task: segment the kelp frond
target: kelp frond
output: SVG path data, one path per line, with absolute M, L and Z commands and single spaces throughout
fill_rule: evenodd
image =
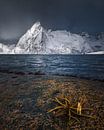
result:
M 56 116 L 57 117 L 62 116 L 66 116 L 68 119 L 68 124 L 71 125 L 76 122 L 79 123 L 80 123 L 80 118 L 82 117 L 91 118 L 95 119 L 96 118 L 90 115 L 83 114 L 83 111 L 91 111 L 94 109 L 88 108 L 83 108 L 83 102 L 84 104 L 83 98 L 79 98 L 79 100 L 73 103 L 71 99 L 72 98 L 70 98 L 63 96 L 61 97 L 58 98 L 58 97 L 53 100 L 56 104 L 57 103 L 56 107 L 48 111 L 48 113 L 50 113 L 54 112 Z

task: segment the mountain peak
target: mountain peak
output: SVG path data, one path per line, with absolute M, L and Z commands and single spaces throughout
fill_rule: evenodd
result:
M 36 22 L 27 32 L 23 37 L 21 37 L 15 49 L 14 50 L 15 53 L 19 53 L 25 54 L 23 53 L 30 54 L 74 54 L 72 53 L 77 54 L 82 53 L 91 52 L 92 50 L 88 43 L 86 42 L 85 41 L 80 35 L 74 34 L 73 35 L 69 32 L 60 30 L 55 31 L 51 31 L 45 30 L 44 32 L 44 28 L 41 26 L 40 22 Z
M 31 28 L 30 30 L 32 34 L 33 33 L 34 33 L 35 30 L 40 30 L 42 27 L 40 23 L 41 22 L 36 22 Z
M 36 22 L 20 39 L 16 46 L 13 49 L 9 48 L 8 48 L 2 44 L 0 46 L 0 52 L 3 53 L 7 53 L 5 52 L 12 54 L 86 54 L 92 52 L 99 51 L 103 51 L 104 49 L 104 41 L 100 36 L 98 39 L 91 37 L 90 36 L 90 35 L 86 33 L 78 34 L 74 34 L 67 31 L 57 30 L 58 31 L 46 30 L 41 26 L 40 22 Z

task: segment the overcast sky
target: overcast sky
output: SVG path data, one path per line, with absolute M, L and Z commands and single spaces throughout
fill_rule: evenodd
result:
M 104 32 L 104 0 L 0 0 L 0 39 L 8 40 L 17 39 L 22 35 L 24 34 L 26 30 L 32 26 L 36 21 L 40 21 L 42 25 L 43 26 L 48 29 L 49 28 L 53 29 L 54 30 L 60 29 L 60 30 L 64 29 L 65 30 L 69 30 L 72 32 L 76 32 L 76 33 L 84 31 L 85 32 L 93 33 L 100 32 Z

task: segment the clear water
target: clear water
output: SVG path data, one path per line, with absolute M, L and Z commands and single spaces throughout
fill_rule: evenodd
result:
M 97 79 L 104 79 L 104 55 L 0 55 L 0 72 L 2 72 L 2 73 L 7 71 L 8 72 L 23 72 L 26 74 L 30 73 L 33 74 L 37 73 L 41 75 L 41 74 L 50 75 L 62 75 L 75 76 L 88 78 Z

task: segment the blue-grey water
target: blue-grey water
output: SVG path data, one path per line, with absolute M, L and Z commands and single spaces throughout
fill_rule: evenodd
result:
M 14 73 L 21 72 L 27 74 L 33 74 L 56 75 L 62 75 L 75 76 L 87 78 L 98 79 L 104 79 L 104 55 L 0 55 L 0 71 L 1 73 L 6 72 L 4 73 L 9 72 L 10 74 L 10 72 Z

